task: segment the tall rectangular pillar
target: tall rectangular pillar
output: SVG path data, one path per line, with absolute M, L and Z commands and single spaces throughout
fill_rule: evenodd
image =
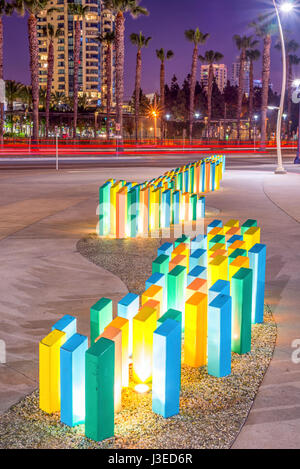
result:
M 252 270 L 248 268 L 240 268 L 236 274 L 232 277 L 231 284 L 232 308 L 232 351 L 239 354 L 248 353 L 251 349 L 251 320 L 252 298 Z
M 266 256 L 266 245 L 257 243 L 248 251 L 248 255 L 250 263 L 250 267 L 253 272 L 253 279 L 252 302 L 252 324 L 263 323 L 264 319 L 264 302 L 265 280 Z
M 117 329 L 121 331 L 122 335 L 121 337 L 122 341 L 122 387 L 128 387 L 129 383 L 129 322 L 127 319 L 117 316 L 110 324 L 108 327 L 112 327 Z
M 60 353 L 61 396 L 61 422 L 71 427 L 84 423 L 85 419 L 85 353 L 88 348 L 88 338 L 80 334 L 76 333 L 61 346 Z
M 113 317 L 112 304 L 112 300 L 107 298 L 102 298 L 90 308 L 90 334 L 91 346 L 95 340 L 104 330 L 107 325 L 112 321 Z
M 110 189 L 112 185 L 112 181 L 108 181 L 99 188 L 99 236 L 108 236 L 110 233 Z
M 52 331 L 56 329 L 66 333 L 66 340 L 69 340 L 72 336 L 72 335 L 76 333 L 77 323 L 77 322 L 76 318 L 72 316 L 67 314 L 68 315 L 65 315 L 53 325 L 51 329 Z
M 208 374 L 217 377 L 223 377 L 229 375 L 231 372 L 231 312 L 232 302 L 231 297 L 227 295 L 219 294 L 209 303 L 208 310 L 208 359 L 207 357 Z
M 126 186 L 120 189 L 116 194 L 116 237 L 117 239 L 121 239 L 126 238 L 126 236 L 130 234 L 127 227 L 127 196 L 128 190 Z
M 184 363 L 189 366 L 198 367 L 205 365 L 207 360 L 207 295 L 197 292 L 188 299 L 185 304 L 185 319 L 184 342 Z
M 179 405 L 181 378 L 181 327 L 180 322 L 168 319 L 155 330 L 153 338 L 153 367 L 152 390 L 152 411 L 166 418 L 179 414 Z
M 133 366 L 133 377 L 135 382 L 140 383 L 146 383 L 152 380 L 152 364 L 153 342 L 153 334 L 156 327 L 156 313 L 155 309 L 145 306 L 140 309 L 138 314 L 133 319 L 133 352 L 132 356 Z
M 85 360 L 86 358 L 85 369 L 86 373 L 85 386 L 85 393 L 86 397 L 85 404 L 86 417 L 85 422 L 85 436 L 96 441 L 101 441 L 114 436 L 114 392 L 115 342 L 105 338 L 100 338 L 97 342 L 92 345 L 86 352 Z
M 133 293 L 128 293 L 125 297 L 120 300 L 118 304 L 118 316 L 127 319 L 129 322 L 129 345 L 128 352 L 130 358 L 132 355 L 132 333 L 133 335 L 132 329 L 132 325 L 133 317 L 138 313 L 139 307 L 139 296 Z

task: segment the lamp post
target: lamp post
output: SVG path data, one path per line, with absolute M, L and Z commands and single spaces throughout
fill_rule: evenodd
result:
M 294 93 L 293 91 L 292 99 L 295 104 L 299 103 L 299 112 L 298 131 L 298 137 L 297 152 L 296 157 L 294 161 L 294 164 L 300 164 L 300 79 L 296 79 L 295 81 L 294 79 L 293 85 L 295 88 Z
M 277 153 L 278 165 L 275 171 L 275 174 L 285 174 L 286 172 L 284 168 L 282 163 L 281 140 L 281 129 L 283 112 L 285 95 L 286 83 L 286 52 L 284 38 L 278 7 L 276 0 L 273 0 L 274 7 L 275 9 L 278 22 L 282 52 L 283 76 L 282 81 L 282 85 L 280 103 L 277 120 L 276 140 L 277 142 Z M 286 13 L 290 12 L 293 8 L 293 4 L 290 2 L 286 2 L 281 4 L 281 10 Z
M 254 140 L 254 152 L 256 149 L 256 124 L 258 119 L 258 115 L 254 115 L 254 132 L 253 136 Z

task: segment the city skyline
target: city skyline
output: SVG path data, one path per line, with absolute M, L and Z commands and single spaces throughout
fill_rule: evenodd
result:
M 153 39 L 148 49 L 143 50 L 143 64 L 142 87 L 144 94 L 159 90 L 159 63 L 155 55 L 155 49 L 161 47 L 174 50 L 174 58 L 166 64 L 166 81 L 170 83 L 171 77 L 175 74 L 181 83 L 190 71 L 192 51 L 192 46 L 184 39 L 184 30 L 197 27 L 205 33 L 210 33 L 210 37 L 204 46 L 200 46 L 200 54 L 210 49 L 220 52 L 224 55 L 223 63 L 230 69 L 238 53 L 232 38 L 233 34 L 251 34 L 251 30 L 246 25 L 259 14 L 266 12 L 266 7 L 270 6 L 270 2 L 255 0 L 249 8 L 246 2 L 235 0 L 228 0 L 225 6 L 223 0 L 212 0 L 209 5 L 205 5 L 205 10 L 194 0 L 187 0 L 183 3 L 178 0 L 172 0 L 172 11 L 170 16 L 170 2 L 157 0 L 143 0 L 142 5 L 148 7 L 150 13 L 149 17 L 134 20 L 127 15 L 126 21 L 125 40 L 125 99 L 129 99 L 133 94 L 135 69 L 136 49 L 130 44 L 129 35 L 133 32 L 141 31 L 146 35 L 151 35 Z M 29 65 L 28 42 L 20 39 L 27 36 L 27 20 L 14 14 L 12 18 L 4 18 L 4 79 L 14 79 L 29 84 L 30 80 L 29 71 Z M 281 62 L 280 53 L 274 49 L 275 37 L 272 44 L 271 65 L 271 81 L 274 85 L 274 90 L 279 91 L 281 76 Z M 261 58 L 254 66 L 254 79 L 261 79 Z M 290 17 L 285 19 L 290 26 L 296 18 Z M 293 38 L 300 40 L 300 34 L 295 33 Z M 200 82 L 200 65 L 199 65 L 197 78 Z M 158 72 L 153 74 L 155 67 Z M 298 28 L 292 28 L 295 32 Z

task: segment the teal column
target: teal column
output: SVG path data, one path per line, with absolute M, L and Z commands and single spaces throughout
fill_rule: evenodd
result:
M 172 196 L 172 224 L 179 224 L 180 220 L 180 191 L 176 190 L 177 191 L 173 191 Z
M 107 182 L 99 188 L 99 236 L 106 236 L 110 234 L 110 191 L 112 184 L 111 182 Z
M 193 251 L 189 258 L 189 268 L 191 271 L 194 267 L 198 266 L 207 267 L 207 250 L 203 249 L 197 249 Z
M 101 338 L 87 350 L 85 357 L 86 378 L 85 379 L 85 411 L 86 415 L 85 422 L 85 436 L 95 441 L 101 441 L 114 436 L 114 384 L 115 362 L 115 345 L 113 341 L 105 338 Z
M 90 308 L 90 334 L 91 346 L 97 338 L 101 335 L 107 325 L 112 321 L 113 317 L 112 304 L 112 300 L 107 298 L 102 298 Z
M 161 254 L 161 255 L 156 258 L 152 263 L 152 273 L 159 272 L 157 273 L 167 274 L 169 271 L 169 260 L 170 260 L 168 255 Z
M 170 226 L 171 214 L 171 192 L 169 189 L 162 192 L 161 215 L 161 218 L 160 216 L 161 222 L 161 226 L 162 228 L 166 228 Z
M 158 327 L 162 324 L 168 319 L 171 319 L 179 322 L 181 327 L 182 325 L 182 312 L 178 310 L 173 309 L 169 308 L 157 321 L 157 327 Z
M 243 354 L 248 353 L 251 349 L 251 320 L 252 298 L 252 269 L 248 268 L 240 268 L 232 278 L 231 283 L 232 309 L 232 351 L 239 354 Z
M 257 220 L 251 219 L 247 219 L 241 226 L 241 234 L 244 235 L 245 231 L 252 227 L 257 227 Z

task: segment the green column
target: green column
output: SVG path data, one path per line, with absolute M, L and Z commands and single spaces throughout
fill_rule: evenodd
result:
M 246 268 L 240 268 L 236 274 L 232 277 L 231 284 L 232 306 L 232 351 L 239 354 L 243 354 L 249 352 L 251 349 L 251 320 L 252 298 L 252 269 Z
M 182 323 L 182 312 L 174 309 L 168 309 L 157 321 L 157 327 L 159 327 L 164 322 L 168 319 L 171 319 L 180 322 L 181 325 Z
M 181 311 L 184 316 L 185 297 L 186 279 L 187 274 L 186 271 L 186 267 L 178 265 L 168 273 L 167 278 L 168 300 L 168 309 L 173 309 Z
M 93 344 L 96 338 L 100 336 L 104 330 L 107 325 L 112 321 L 113 317 L 112 304 L 112 300 L 107 298 L 102 298 L 90 308 L 90 336 L 91 344 Z
M 102 185 L 99 189 L 99 236 L 106 236 L 110 234 L 110 189 L 113 184 L 109 181 Z
M 190 177 L 189 179 L 190 183 L 189 192 L 192 193 L 194 192 L 194 180 L 195 168 L 193 164 L 191 167 L 190 165 Z
M 85 436 L 96 441 L 100 441 L 114 436 L 114 378 L 115 356 L 115 342 L 105 338 L 100 338 L 97 342 L 90 347 L 86 352 L 85 359 L 85 408 L 86 412 L 85 421 Z
M 152 263 L 152 273 L 159 272 L 157 273 L 167 274 L 169 271 L 169 256 L 162 254 L 156 258 Z
M 241 229 L 241 234 L 244 235 L 245 231 L 246 231 L 251 227 L 256 227 L 257 225 L 257 220 L 252 219 L 248 219 L 242 224 Z

